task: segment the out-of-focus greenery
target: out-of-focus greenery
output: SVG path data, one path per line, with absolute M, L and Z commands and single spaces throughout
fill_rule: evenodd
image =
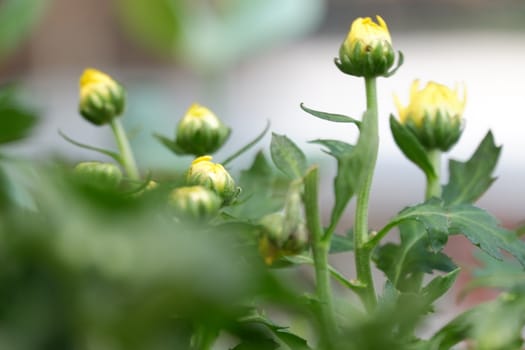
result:
M 10 53 L 15 49 L 22 39 L 28 35 L 35 24 L 44 12 L 49 0 L 3 0 L 0 4 L 0 63 Z
M 131 35 L 146 47 L 175 58 L 194 68 L 200 73 L 215 72 L 227 69 L 247 56 L 258 53 L 272 45 L 278 44 L 311 30 L 318 24 L 322 17 L 324 1 L 320 0 L 219 0 L 215 1 L 205 0 L 119 0 L 115 3 L 123 25 Z

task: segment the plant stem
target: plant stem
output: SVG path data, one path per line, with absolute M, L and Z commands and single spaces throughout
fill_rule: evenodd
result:
M 307 226 L 312 239 L 312 245 L 316 283 L 316 293 L 319 303 L 321 313 L 324 339 L 322 341 L 325 347 L 329 347 L 332 337 L 331 335 L 335 332 L 336 328 L 333 310 L 332 295 L 330 281 L 330 275 L 328 261 L 328 256 L 330 245 L 330 241 L 322 240 L 323 232 L 321 224 L 318 203 L 318 167 L 313 167 L 308 172 L 304 179 L 305 188 L 304 191 L 304 202 L 306 214 Z
M 442 153 L 439 149 L 428 151 L 429 158 L 434 168 L 436 175 L 435 177 L 427 177 L 427 181 L 425 199 L 427 200 L 433 197 L 441 197 L 441 186 L 440 182 L 441 178 L 441 173 L 440 169 L 441 165 L 441 155 Z
M 119 149 L 121 163 L 128 177 L 132 180 L 140 180 L 139 174 L 133 154 L 127 137 L 125 131 L 119 118 L 113 118 L 110 123 L 116 141 Z
M 369 238 L 368 229 L 368 212 L 370 191 L 376 163 L 379 143 L 378 128 L 378 120 L 377 97 L 376 78 L 365 78 L 365 82 L 367 105 L 367 113 L 364 115 L 371 120 L 368 120 L 369 126 L 373 131 L 370 139 L 366 141 L 370 149 L 370 157 L 364 165 L 363 174 L 364 179 L 358 190 L 354 226 L 354 239 L 355 259 L 357 279 L 366 286 L 360 295 L 360 297 L 367 311 L 372 311 L 377 304 L 370 263 L 371 250 L 366 244 Z

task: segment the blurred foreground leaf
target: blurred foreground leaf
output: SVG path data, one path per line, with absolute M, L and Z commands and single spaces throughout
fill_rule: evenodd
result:
M 13 87 L 3 87 L 0 91 L 0 144 L 16 141 L 27 136 L 37 121 L 36 114 L 32 111 L 18 103 L 16 99 L 16 89 Z

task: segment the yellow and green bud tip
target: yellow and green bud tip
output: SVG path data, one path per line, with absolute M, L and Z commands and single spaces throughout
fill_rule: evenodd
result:
M 108 75 L 95 69 L 90 68 L 85 70 L 80 78 L 79 87 L 80 85 L 80 95 L 79 112 L 85 119 L 96 125 L 101 125 L 109 123 L 112 119 L 122 114 L 125 106 L 125 89 Z
M 239 189 L 237 188 L 233 179 L 226 169 L 220 164 L 212 162 L 212 157 L 208 155 L 206 156 L 202 156 L 197 158 L 192 162 L 187 174 L 187 183 L 190 185 L 198 185 L 203 186 L 215 192 L 223 199 L 225 204 L 229 204 L 237 196 Z
M 230 133 L 230 129 L 226 127 L 212 111 L 205 107 L 198 104 L 192 104 L 184 116 L 179 123 L 176 132 L 176 143 L 179 148 L 186 153 L 200 156 L 212 153 L 219 149 L 223 145 Z
M 353 21 L 347 36 L 340 48 L 339 55 L 339 60 L 335 61 L 340 70 L 347 74 L 362 77 L 374 77 L 386 75 L 394 62 L 395 56 L 389 31 L 385 22 L 380 16 L 376 16 L 377 24 L 370 17 L 362 18 L 358 18 Z
M 458 140 L 462 132 L 462 117 L 466 102 L 466 92 L 464 87 L 460 94 L 457 87 L 451 89 L 446 86 L 433 82 L 429 82 L 424 88 L 420 89 L 419 81 L 415 80 L 411 87 L 409 104 L 404 107 L 396 96 L 394 96 L 396 106 L 398 110 L 400 122 L 407 127 L 413 132 L 424 147 L 430 150 L 439 149 L 442 151 L 448 151 Z

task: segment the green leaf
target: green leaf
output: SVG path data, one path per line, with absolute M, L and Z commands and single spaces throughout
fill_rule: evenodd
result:
M 442 276 L 437 276 L 422 289 L 422 294 L 425 301 L 430 305 L 448 291 L 453 285 L 459 273 L 460 269 L 458 268 Z
M 370 144 L 370 140 L 378 136 L 373 134 L 376 132 L 374 126 L 370 124 L 371 118 L 367 118 L 367 112 L 365 112 L 363 118 L 360 135 L 356 146 L 351 145 L 337 140 L 316 140 L 312 142 L 321 144 L 328 148 L 328 154 L 332 155 L 337 161 L 338 166 L 337 173 L 334 179 L 334 186 L 335 202 L 332 210 L 330 224 L 327 232 L 329 233 L 333 231 L 351 198 L 357 191 L 363 180 L 363 170 L 368 159 L 373 158 L 373 150 Z
M 271 124 L 269 120 L 268 120 L 266 125 L 263 131 L 251 141 L 249 143 L 242 147 L 237 151 L 220 163 L 224 166 L 225 166 L 232 161 L 250 149 L 260 141 L 266 134 L 269 130 Z
M 174 153 L 178 155 L 187 155 L 189 154 L 179 147 L 175 141 L 169 138 L 157 133 L 154 133 L 153 136 L 163 145 L 168 149 Z
M 353 234 L 352 230 L 350 230 L 345 236 L 336 234 L 332 235 L 329 254 L 334 254 L 351 251 L 354 249 Z
M 400 123 L 397 120 L 392 114 L 390 117 L 390 126 L 395 142 L 406 157 L 410 160 L 422 170 L 428 178 L 436 177 L 436 173 L 428 154 L 424 147 L 410 130 Z
M 96 147 L 81 143 L 72 139 L 66 135 L 60 130 L 58 132 L 61 137 L 68 142 L 78 147 L 89 150 L 97 152 L 105 155 L 113 159 L 117 162 L 122 165 L 122 160 L 119 154 L 113 151 L 97 147 Z
M 446 207 L 439 200 L 433 199 L 425 203 L 412 207 L 406 208 L 401 212 L 383 229 L 378 234 L 378 236 L 383 236 L 384 232 L 406 220 L 415 220 L 422 223 L 427 231 L 432 234 L 430 238 L 438 247 L 444 234 L 463 234 L 475 245 L 496 259 L 501 260 L 503 257 L 500 250 L 505 250 L 515 257 L 525 267 L 525 242 L 521 241 L 513 232 L 500 227 L 499 223 L 495 218 L 485 211 L 469 204 L 463 204 Z
M 304 111 L 318 118 L 334 122 L 343 123 L 352 123 L 356 125 L 358 127 L 360 127 L 361 123 L 360 121 L 350 117 L 344 115 L 324 112 L 318 111 L 308 108 L 303 104 L 305 103 L 301 103 L 300 108 Z
M 433 251 L 430 239 L 423 225 L 415 221 L 407 221 L 400 224 L 400 235 L 401 241 L 399 244 L 389 243 L 379 247 L 374 252 L 373 258 L 378 268 L 383 271 L 388 278 L 395 286 L 399 290 L 405 292 L 419 292 L 421 281 L 420 282 L 421 274 L 426 273 L 431 274 L 435 270 L 449 272 L 455 269 L 456 265 L 451 261 L 449 257 L 441 252 Z
M 522 290 L 516 292 L 504 295 L 492 302 L 481 304 L 465 312 L 454 319 L 437 332 L 429 341 L 430 344 L 429 349 L 444 350 L 451 349 L 454 345 L 466 340 L 471 340 L 476 349 L 505 350 L 510 349 L 521 349 L 523 342 L 521 334 L 523 326 L 525 325 L 525 295 Z
M 34 112 L 18 104 L 15 96 L 16 92 L 14 88 L 10 87 L 1 89 L 0 94 L 0 144 L 16 141 L 27 137 L 30 132 L 37 122 L 37 118 Z
M 241 171 L 239 181 L 239 185 L 242 189 L 241 193 L 235 206 L 228 208 L 233 216 L 251 220 L 257 220 L 264 216 L 280 209 L 284 204 L 284 199 L 286 195 L 289 182 L 273 168 L 270 165 L 263 152 L 258 152 L 254 160 L 249 169 Z
M 275 338 L 287 345 L 290 349 L 297 350 L 309 350 L 311 349 L 308 345 L 306 340 L 291 332 L 287 330 L 287 327 L 280 326 L 276 324 L 265 316 L 254 310 L 252 315 L 250 315 L 242 319 L 241 321 L 247 323 L 254 323 L 263 325 L 270 331 L 271 331 Z
M 447 204 L 453 204 L 472 203 L 478 199 L 491 185 L 495 179 L 492 175 L 498 161 L 501 150 L 501 146 L 495 146 L 493 134 L 489 131 L 472 156 L 467 162 L 461 162 L 450 159 L 449 166 L 450 178 L 449 182 L 443 189 L 443 198 Z
M 468 204 L 463 204 L 450 208 L 450 214 L 451 220 L 450 233 L 461 233 L 467 237 L 471 242 L 496 259 L 501 260 L 503 257 L 500 251 L 502 249 L 508 252 L 512 255 L 525 267 L 525 242 L 521 241 L 513 232 L 500 227 L 497 219 L 485 211 L 481 209 Z
M 307 167 L 307 163 L 306 158 L 301 149 L 286 136 L 272 133 L 272 139 L 270 147 L 271 155 L 273 161 L 276 166 L 280 170 L 291 179 L 296 179 L 302 177 L 306 171 Z
M 324 150 L 322 151 L 338 159 L 350 154 L 354 148 L 354 146 L 348 143 L 339 140 L 325 139 L 318 139 L 316 140 L 309 141 L 309 143 L 319 144 L 326 147 L 329 150 Z

